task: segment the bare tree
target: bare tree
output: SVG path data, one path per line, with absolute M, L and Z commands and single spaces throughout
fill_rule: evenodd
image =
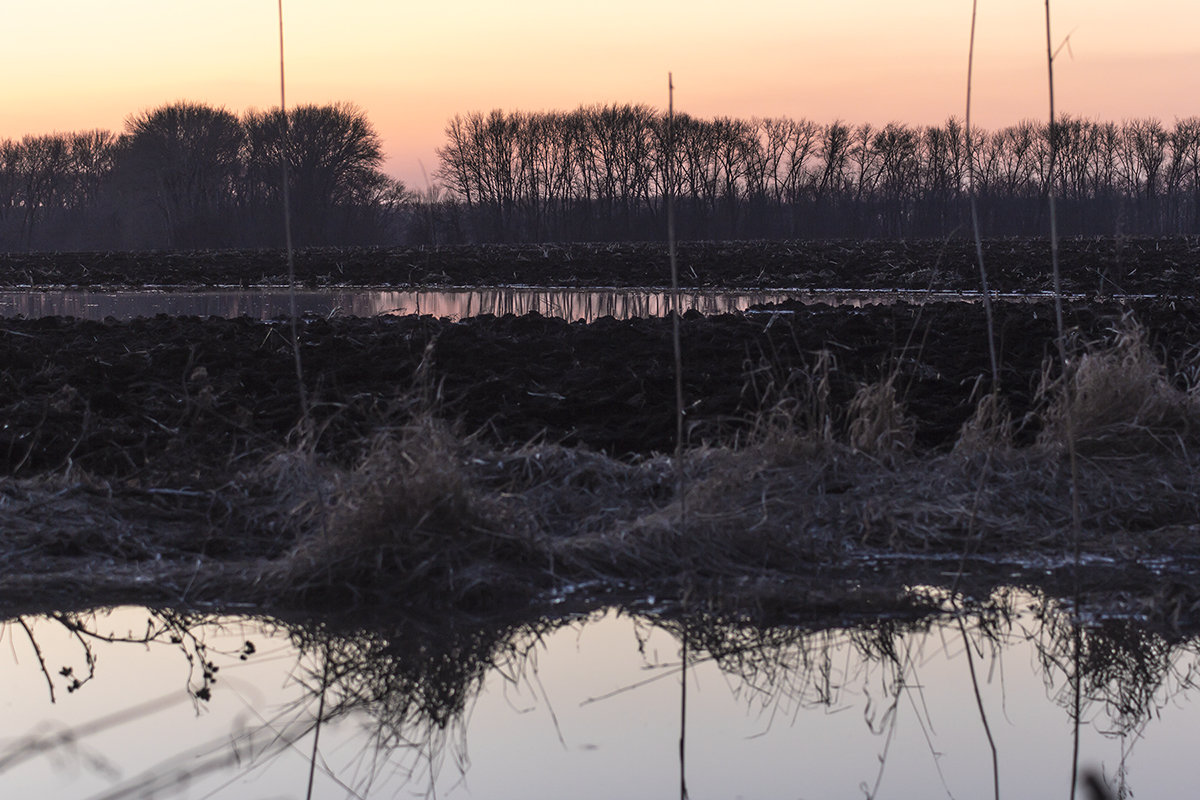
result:
M 1166 171 L 1167 198 L 1171 208 L 1171 231 L 1187 230 L 1189 226 L 1194 230 L 1200 220 L 1197 216 L 1200 212 L 1200 118 L 1193 117 L 1177 120 L 1169 135 L 1170 161 Z
M 39 226 L 60 216 L 67 203 L 67 197 L 70 190 L 70 151 L 68 137 L 63 134 L 49 134 L 40 136 L 27 136 L 22 139 L 18 152 L 18 204 L 22 210 L 19 242 L 23 249 L 30 249 L 35 242 L 35 232 Z
M 234 185 L 238 177 L 244 134 L 237 117 L 224 109 L 192 102 L 178 102 L 130 116 L 126 122 L 126 142 L 119 167 L 126 175 L 129 184 L 142 203 L 156 211 L 161 223 L 161 244 L 170 247 L 220 244 L 228 224 Z
M 19 143 L 9 139 L 0 141 L 0 251 L 19 249 L 20 234 L 14 218 L 19 207 L 20 161 L 21 156 Z
M 377 236 L 378 210 L 372 206 L 403 194 L 403 189 L 379 169 L 383 159 L 380 139 L 363 111 L 349 103 L 326 105 L 303 105 L 288 109 L 286 151 L 291 196 L 298 241 L 303 244 L 333 244 L 351 240 L 368 241 Z M 284 127 L 278 107 L 265 112 L 249 111 L 245 116 L 247 191 L 260 202 L 279 204 L 278 167 Z
M 878 181 L 882 204 L 882 216 L 885 232 L 890 236 L 904 236 L 909 233 L 908 226 L 920 174 L 919 147 L 919 137 L 915 131 L 899 123 L 889 123 L 884 129 L 875 134 L 870 143 L 870 150 L 874 151 L 879 177 Z

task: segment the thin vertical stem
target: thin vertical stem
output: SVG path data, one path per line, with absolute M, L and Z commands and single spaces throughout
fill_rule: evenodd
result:
M 678 275 L 673 202 L 674 186 L 674 154 L 673 74 L 668 72 L 668 104 L 666 150 L 666 189 L 664 196 L 666 201 L 668 245 L 672 287 L 672 333 L 674 360 L 676 405 L 676 445 L 675 452 L 676 488 L 680 506 L 679 536 L 686 535 L 686 509 L 685 478 L 683 466 L 683 401 L 681 335 L 681 304 Z M 686 615 L 690 585 L 685 585 L 683 592 L 684 621 L 683 626 L 679 751 L 680 773 L 680 799 L 687 800 L 686 771 L 686 734 L 688 635 Z M 685 580 L 690 581 L 690 570 L 686 570 Z
M 280 69 L 280 114 L 281 140 L 280 157 L 284 228 L 289 282 L 289 315 L 294 365 L 298 384 L 298 392 L 303 420 L 306 431 L 309 417 L 308 403 L 303 378 L 299 342 L 295 284 L 295 264 L 291 222 L 288 159 L 289 142 L 288 119 L 286 102 L 285 81 L 283 8 L 283 0 L 278 0 Z
M 1056 323 L 1060 353 L 1064 369 L 1066 365 L 1065 343 L 1063 337 L 1064 329 L 1060 268 L 1058 256 L 1058 241 L 1054 183 L 1054 176 L 1057 158 L 1058 138 L 1056 122 L 1053 71 L 1054 56 L 1052 47 L 1051 30 L 1050 0 L 1045 0 L 1045 10 L 1048 80 L 1050 156 L 1047 177 L 1047 191 L 1050 231 L 1050 239 L 1055 303 Z
M 1066 415 L 1067 443 L 1071 473 L 1071 501 L 1074 538 L 1074 558 L 1077 584 L 1080 555 L 1081 523 L 1078 484 L 1078 467 L 1075 443 L 1073 393 L 1068 357 L 1066 351 L 1060 268 L 1058 253 L 1058 240 L 1054 185 L 1054 171 L 1056 167 L 1058 144 L 1054 98 L 1053 65 L 1054 56 L 1051 43 L 1050 10 L 1050 0 L 1045 0 L 1046 18 L 1047 56 L 1049 83 L 1050 143 L 1050 167 L 1047 180 L 1047 191 L 1049 206 L 1051 249 L 1058 349 L 1063 373 L 1063 388 L 1068 411 Z
M 975 698 L 981 720 L 991 753 L 993 770 L 993 786 L 995 800 L 1000 800 L 998 751 L 990 727 L 982 699 L 977 675 L 971 650 L 971 644 L 960 612 L 958 623 L 963 641 Z
M 979 269 L 986 322 L 992 381 L 990 401 L 994 410 L 999 410 L 1000 377 L 994 331 L 994 317 L 983 253 L 981 232 L 977 208 L 975 161 L 971 120 L 973 77 L 973 64 L 977 11 L 977 0 L 973 0 L 969 43 L 964 134 L 965 135 L 968 178 L 968 194 L 974 241 Z M 993 447 L 988 449 L 973 502 L 959 568 L 952 585 L 952 592 L 956 591 L 962 576 L 973 537 L 979 504 L 988 476 L 994 451 Z
M 321 690 L 318 707 L 317 717 L 314 728 L 314 738 L 310 761 L 306 796 L 306 800 L 312 800 L 316 765 L 319 750 L 319 739 L 324 712 L 329 676 L 329 647 L 327 643 L 324 649 L 324 660 L 322 673 Z
M 971 100 L 973 76 L 973 62 L 978 0 L 973 0 L 971 21 L 967 81 L 965 121 L 965 129 L 969 203 L 986 319 L 989 351 L 992 374 L 992 392 L 998 393 L 1000 385 L 1000 378 L 995 340 L 993 311 L 984 260 L 977 206 L 975 164 L 971 126 Z
M 1059 134 L 1056 128 L 1053 69 L 1054 54 L 1052 42 L 1050 0 L 1045 0 L 1045 14 L 1050 126 L 1050 158 L 1047 179 L 1047 190 L 1058 349 L 1061 363 L 1064 399 L 1067 411 L 1065 418 L 1067 447 L 1071 473 L 1071 505 L 1073 533 L 1074 620 L 1074 694 L 1073 747 L 1070 797 L 1074 797 L 1078 776 L 1080 737 L 1080 679 L 1079 670 L 1081 639 L 1079 631 L 1080 579 L 1081 516 L 1079 502 L 1079 478 L 1075 439 L 1074 412 L 1072 379 L 1066 350 L 1060 269 L 1058 254 L 1058 241 L 1054 186 Z
M 680 323 L 681 307 L 675 233 L 674 206 L 674 169 L 673 76 L 669 72 L 668 79 L 669 99 L 667 125 L 667 184 L 666 193 L 668 246 L 671 276 L 673 315 L 673 344 L 675 368 L 676 422 L 676 458 L 680 476 L 682 476 L 681 460 L 683 448 L 684 434 L 683 418 L 684 414 Z
M 685 473 L 683 463 L 684 437 L 684 404 L 682 370 L 681 327 L 681 301 L 678 272 L 674 209 L 674 162 L 675 152 L 673 98 L 673 76 L 668 72 L 668 104 L 666 150 L 666 189 L 665 194 L 669 259 L 671 276 L 671 301 L 672 335 L 675 379 L 676 423 L 675 469 L 676 473 L 676 489 L 680 505 L 679 533 L 682 538 L 686 529 Z

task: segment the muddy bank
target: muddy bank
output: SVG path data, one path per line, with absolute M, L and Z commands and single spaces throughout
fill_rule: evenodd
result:
M 0 614 L 20 614 L 122 604 L 309 612 L 333 616 L 411 618 L 433 627 L 514 615 L 556 618 L 609 605 L 673 616 L 696 614 L 756 625 L 802 625 L 818 629 L 925 619 L 985 601 L 1013 586 L 1078 612 L 1090 626 L 1116 617 L 1173 640 L 1200 631 L 1200 545 L 1194 520 L 1200 518 L 1200 462 L 1154 449 L 1087 464 L 1080 477 L 1083 527 L 1073 533 L 1069 474 L 1054 447 L 954 454 L 930 459 L 860 452 L 803 437 L 765 442 L 742 450 L 691 454 L 686 460 L 686 516 L 679 502 L 669 458 L 628 465 L 574 448 L 539 446 L 500 451 L 476 447 L 431 428 L 408 429 L 377 440 L 351 468 L 336 468 L 300 449 L 242 466 L 219 487 L 141 486 L 74 473 L 1 483 Z
M 602 244 L 489 245 L 428 248 L 314 249 L 298 252 L 295 263 L 297 279 L 304 287 L 345 286 L 494 286 L 512 284 L 552 286 L 660 287 L 670 284 L 667 246 L 658 243 Z M 790 287 L 864 289 L 979 289 L 979 274 L 973 242 L 959 240 L 687 243 L 679 244 L 680 281 L 684 287 L 753 288 Z M 287 285 L 287 259 L 280 251 L 202 251 L 190 252 L 0 254 L 0 287 L 37 286 L 133 287 L 151 285 L 191 287 Z M 1196 265 L 1200 260 L 1200 239 L 1180 237 L 1063 240 L 1059 253 L 1064 291 L 1110 294 L 1196 294 Z M 1049 245 L 1042 239 L 1005 239 L 985 242 L 984 253 L 992 289 L 1015 293 L 1051 290 Z

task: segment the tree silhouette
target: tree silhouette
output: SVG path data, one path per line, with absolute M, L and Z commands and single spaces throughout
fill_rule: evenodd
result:
M 380 171 L 383 155 L 379 138 L 364 112 L 351 104 L 341 103 L 332 105 L 301 105 L 287 111 L 286 151 L 297 242 L 303 245 L 322 245 L 377 234 L 378 212 L 403 194 L 403 187 Z M 246 190 L 248 202 L 260 206 L 279 208 L 280 154 L 284 147 L 284 121 L 278 108 L 267 111 L 250 111 L 242 119 L 246 135 Z
M 182 101 L 131 116 L 126 122 L 126 142 L 118 164 L 131 191 L 135 207 L 152 209 L 161 224 L 161 244 L 170 247 L 193 247 L 226 243 L 223 239 L 233 198 L 233 188 L 238 177 L 244 133 L 238 119 L 228 111 L 202 104 Z

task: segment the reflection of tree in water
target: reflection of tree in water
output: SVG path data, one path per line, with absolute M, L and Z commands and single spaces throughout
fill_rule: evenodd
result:
M 1135 736 L 1165 703 L 1193 686 L 1200 660 L 1195 640 L 1173 642 L 1131 620 L 1105 620 L 1076 629 L 1068 612 L 1050 599 L 1002 593 L 964 613 L 948 603 L 947 616 L 879 619 L 842 626 L 755 625 L 743 618 L 711 614 L 634 616 L 643 642 L 657 629 L 688 642 L 688 665 L 711 660 L 728 679 L 734 692 L 772 724 L 788 724 L 801 709 L 862 704 L 865 723 L 881 740 L 881 778 L 899 709 L 911 705 L 924 729 L 931 727 L 918 673 L 927 643 L 936 643 L 960 660 L 965 648 L 984 664 L 983 673 L 995 668 L 1005 644 L 1030 640 L 1048 692 L 1071 714 L 1074 708 L 1072 677 L 1078 663 L 1084 717 L 1103 717 L 1097 728 L 1108 735 Z M 264 638 L 277 628 L 297 649 L 294 678 L 306 690 L 291 706 L 224 739 L 223 751 L 199 762 L 194 752 L 155 766 L 108 796 L 130 796 L 150 790 L 161 791 L 211 770 L 247 771 L 293 747 L 333 720 L 365 714 L 371 721 L 368 782 L 398 773 L 402 780 L 431 787 L 447 766 L 466 771 L 466 722 L 490 675 L 517 685 L 537 682 L 537 653 L 547 636 L 566 625 L 586 626 L 604 613 L 598 610 L 587 616 L 541 617 L 499 622 L 399 622 L 346 624 L 258 619 Z M 107 631 L 102 613 L 67 613 L 9 619 L 4 632 L 12 638 L 68 637 L 75 655 L 52 662 L 40 651 L 39 665 L 51 689 L 84 690 L 96 674 L 98 648 L 123 644 L 176 648 L 180 654 L 181 678 L 194 702 L 202 703 L 221 690 L 220 664 L 255 657 L 254 633 L 228 639 L 245 643 L 216 652 L 210 643 L 214 630 L 244 630 L 248 622 L 209 614 L 156 610 L 146 613 L 145 627 L 118 635 Z M 15 764 L 69 742 L 59 735 L 19 742 L 0 754 L 0 774 Z M 156 710 L 149 706 L 113 714 L 112 724 L 125 724 Z
M 211 615 L 165 609 L 147 609 L 144 629 L 128 629 L 123 633 L 102 630 L 100 622 L 101 614 L 96 611 L 76 612 L 55 612 L 35 617 L 20 616 L 3 622 L 3 636 L 12 637 L 22 635 L 29 641 L 46 681 L 51 703 L 56 701 L 56 685 L 72 693 L 95 678 L 96 648 L 103 645 L 135 644 L 144 646 L 165 645 L 178 649 L 187 667 L 186 687 L 189 695 L 200 701 L 209 700 L 219 667 L 212 659 L 204 636 L 196 634 L 201 628 L 219 626 L 219 620 Z M 39 642 L 39 636 L 53 636 L 53 631 L 66 634 L 75 647 L 75 661 L 71 664 L 68 657 L 62 656 L 62 665 L 48 661 Z M 243 660 L 254 652 L 254 644 L 248 640 L 237 653 Z

